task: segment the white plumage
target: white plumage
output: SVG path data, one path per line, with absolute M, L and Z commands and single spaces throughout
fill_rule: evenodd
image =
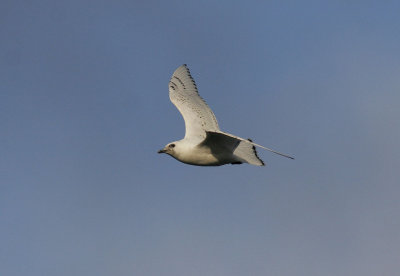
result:
M 191 76 L 188 67 L 185 65 L 181 65 L 174 73 L 169 83 L 169 94 L 171 102 L 176 106 L 184 118 L 186 131 L 185 135 L 185 139 L 189 139 L 202 141 L 206 136 L 205 131 L 219 131 L 219 127 L 215 115 L 205 102 L 199 95 L 195 82 Z
M 217 166 L 227 164 L 236 164 L 247 163 L 255 165 L 263 166 L 264 162 L 258 157 L 255 146 L 260 147 L 280 155 L 293 159 L 294 158 L 254 143 L 250 140 L 244 139 L 231 134 L 220 131 L 215 115 L 206 103 L 200 96 L 195 83 L 186 65 L 182 65 L 174 72 L 169 83 L 169 93 L 170 99 L 180 112 L 184 118 L 186 131 L 184 139 L 170 143 L 163 148 L 159 153 L 166 153 L 178 160 L 187 164 L 205 166 Z

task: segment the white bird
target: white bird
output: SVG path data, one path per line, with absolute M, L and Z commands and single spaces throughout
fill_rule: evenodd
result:
M 185 136 L 182 140 L 169 143 L 161 150 L 157 153 L 165 153 L 186 164 L 202 166 L 218 166 L 226 164 L 237 164 L 248 163 L 253 165 L 264 166 L 265 164 L 258 156 L 255 146 L 257 146 L 290 159 L 294 159 L 293 157 L 262 146 L 254 143 L 249 139 L 244 139 L 231 134 L 220 131 L 215 115 L 203 99 L 200 97 L 195 83 L 186 64 L 178 67 L 173 74 L 169 83 L 169 94 L 171 102 L 176 106 L 184 118 L 186 131 Z

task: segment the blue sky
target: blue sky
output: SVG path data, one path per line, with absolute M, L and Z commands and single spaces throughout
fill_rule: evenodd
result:
M 244 3 L 232 1 L 3 1 L 0 7 L 0 275 L 186 275 L 395 275 L 400 270 L 400 203 L 399 199 L 400 131 L 400 32 L 399 5 L 394 1 L 248 1 Z M 168 97 L 168 81 L 174 70 L 183 63 L 187 63 L 202 95 L 214 111 L 223 130 L 295 156 L 294 161 L 260 150 L 259 155 L 267 164 L 266 168 L 246 165 L 211 168 L 189 166 L 156 152 L 167 143 L 184 136 L 184 122 Z

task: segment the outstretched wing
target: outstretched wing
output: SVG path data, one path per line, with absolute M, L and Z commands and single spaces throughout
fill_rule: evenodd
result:
M 186 131 L 185 135 L 185 139 L 202 140 L 206 138 L 206 131 L 218 131 L 219 127 L 215 116 L 204 100 L 200 97 L 195 83 L 186 64 L 185 64 L 176 69 L 176 70 L 173 74 L 169 83 L 169 93 L 170 99 L 180 112 L 184 118 Z
M 248 139 L 247 140 L 237 136 L 227 133 L 223 132 L 219 132 L 219 133 L 242 141 L 246 141 L 246 142 L 251 144 L 251 145 L 259 147 L 276 154 L 290 159 L 294 159 L 295 158 L 291 156 L 277 151 L 263 146 L 255 143 L 252 140 Z
M 205 146 L 210 149 L 212 154 L 218 158 L 219 156 L 223 156 L 229 153 L 233 154 L 237 159 L 237 163 L 246 162 L 254 165 L 263 166 L 266 164 L 258 157 L 257 152 L 255 147 L 250 139 L 246 140 L 226 133 L 220 132 L 211 132 L 207 131 L 207 136 L 205 140 L 199 144 L 200 147 Z

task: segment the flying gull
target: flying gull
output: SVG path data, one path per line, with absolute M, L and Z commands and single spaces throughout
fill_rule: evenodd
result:
M 206 103 L 200 96 L 195 83 L 186 64 L 178 67 L 173 74 L 169 83 L 169 94 L 171 102 L 175 105 L 182 115 L 185 122 L 185 126 L 186 130 L 185 137 L 181 140 L 169 143 L 161 150 L 157 153 L 165 153 L 186 164 L 202 166 L 218 166 L 228 164 L 238 164 L 247 163 L 259 166 L 264 166 L 265 164 L 257 155 L 256 146 L 288 158 L 295 159 L 290 156 L 265 147 L 257 144 L 248 139 L 244 139 L 234 135 L 220 131 L 215 115 Z

